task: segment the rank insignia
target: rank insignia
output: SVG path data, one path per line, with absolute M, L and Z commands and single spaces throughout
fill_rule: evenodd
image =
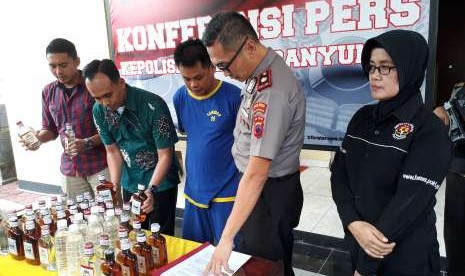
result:
M 256 113 L 260 113 L 265 114 L 267 106 L 268 105 L 262 102 L 258 102 L 253 105 L 253 111 L 254 115 Z
M 259 139 L 263 137 L 265 118 L 262 116 L 261 116 L 258 115 L 253 117 L 253 135 L 257 138 Z
M 264 89 L 272 86 L 272 80 L 271 69 L 268 69 L 262 73 L 258 76 L 258 82 L 257 91 L 261 91 L 264 90 Z
M 398 123 L 394 128 L 393 138 L 397 140 L 403 139 L 407 137 L 408 134 L 413 132 L 414 129 L 414 125 L 410 123 Z
M 253 77 L 249 82 L 246 88 L 246 92 L 250 94 L 254 91 L 257 81 L 257 77 Z

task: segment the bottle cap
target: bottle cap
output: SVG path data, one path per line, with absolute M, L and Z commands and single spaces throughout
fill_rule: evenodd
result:
M 151 226 L 151 232 L 156 233 L 154 232 L 159 232 L 160 228 L 160 225 L 157 223 L 152 223 Z
M 106 234 L 102 234 L 100 235 L 99 244 L 102 246 L 108 246 L 109 244 L 109 236 Z
M 145 185 L 143 184 L 138 184 L 138 190 L 143 191 L 145 191 Z

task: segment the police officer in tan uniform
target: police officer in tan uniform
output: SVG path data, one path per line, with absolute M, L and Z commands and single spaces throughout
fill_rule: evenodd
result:
M 276 261 L 283 260 L 285 267 L 285 275 L 294 275 L 292 268 L 293 230 L 298 224 L 303 203 L 303 197 L 299 169 L 299 154 L 303 144 L 305 123 L 305 96 L 290 68 L 285 64 L 284 60 L 271 49 L 261 44 L 252 26 L 243 16 L 235 12 L 224 12 L 216 15 L 210 22 L 202 36 L 214 65 L 227 76 L 246 83 L 242 92 L 242 100 L 236 121 L 232 151 L 235 162 L 242 175 L 232 213 L 229 217 L 219 243 L 205 273 L 212 272 L 216 275 L 222 275 L 221 268 L 229 269 L 227 262 L 232 249 L 234 236 L 239 235 L 235 250 Z

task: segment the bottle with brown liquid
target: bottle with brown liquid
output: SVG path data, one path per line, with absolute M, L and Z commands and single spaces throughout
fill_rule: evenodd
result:
M 146 243 L 146 238 L 145 233 L 138 233 L 137 236 L 137 243 L 134 245 L 132 250 L 135 254 L 137 258 L 138 268 L 138 272 L 140 276 L 150 275 L 150 271 L 152 270 L 154 266 L 153 267 L 152 251 L 151 246 Z
M 96 186 L 96 190 L 99 196 L 101 196 L 104 202 L 111 199 L 113 203 L 116 203 L 116 196 L 114 190 L 113 191 L 114 186 L 112 182 L 107 181 L 105 175 L 101 174 L 102 175 L 98 175 L 99 184 Z
M 160 233 L 160 225 L 157 223 L 152 223 L 151 226 L 151 230 L 152 234 L 148 239 L 148 243 L 152 248 L 152 254 L 154 266 L 155 268 L 159 268 L 167 264 L 168 262 L 167 250 L 166 245 L 166 240 Z
M 23 242 L 23 231 L 19 228 L 19 224 L 17 219 L 13 217 L 9 220 L 10 227 L 8 233 L 8 244 L 9 252 L 13 259 L 19 260 L 23 260 L 25 259 Z
M 25 257 L 26 258 L 26 262 L 32 265 L 40 265 L 40 261 L 38 243 L 40 236 L 36 230 L 36 226 L 35 221 L 29 219 L 26 223 L 26 231 L 24 235 L 23 241 Z
M 118 253 L 117 258 L 117 262 L 121 265 L 122 275 L 127 276 L 134 276 L 138 275 L 137 257 L 130 251 L 130 243 L 128 239 L 122 239 L 121 242 L 121 252 Z
M 122 268 L 120 264 L 116 262 L 115 261 L 115 254 L 114 249 L 110 248 L 104 251 L 105 260 L 101 265 L 101 271 L 103 275 L 114 276 L 119 276 L 123 275 L 122 272 Z
M 147 196 L 144 192 L 146 187 L 142 184 L 138 184 L 138 192 L 133 194 L 132 197 L 132 205 L 131 212 L 138 218 L 140 222 L 144 222 L 146 218 L 146 214 L 141 208 L 144 202 L 147 198 Z

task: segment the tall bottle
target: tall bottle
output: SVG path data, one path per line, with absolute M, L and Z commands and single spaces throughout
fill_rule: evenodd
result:
M 153 235 L 149 236 L 148 241 L 149 245 L 151 245 L 152 249 L 152 254 L 155 268 L 159 268 L 167 264 L 168 262 L 168 258 L 166 244 L 166 240 L 160 233 L 160 225 L 157 223 L 152 223 L 151 226 L 151 230 L 152 234 Z
M 137 258 L 138 266 L 138 270 L 139 276 L 145 275 L 149 275 L 154 266 L 153 263 L 151 246 L 146 243 L 146 237 L 144 233 L 138 233 L 137 238 L 137 243 L 133 246 L 133 250 L 132 250 L 135 254 Z
M 104 252 L 105 260 L 101 265 L 101 271 L 103 275 L 114 276 L 119 276 L 123 275 L 121 265 L 116 262 L 115 261 L 115 253 L 113 249 L 109 248 Z
M 146 214 L 141 208 L 144 202 L 147 198 L 147 196 L 144 192 L 146 187 L 142 184 L 138 184 L 138 192 L 132 195 L 132 206 L 131 210 L 134 215 L 138 218 L 140 222 L 144 222 L 146 218 Z
M 41 267 L 49 271 L 55 271 L 56 269 L 56 265 L 54 241 L 53 237 L 50 235 L 49 226 L 45 225 L 41 227 L 41 237 L 39 240 L 39 252 Z
M 82 236 L 83 236 L 84 240 L 86 240 L 87 223 L 84 221 L 83 217 L 83 213 L 78 213 L 73 216 L 74 221 L 72 222 L 75 224 L 77 224 Z
M 37 231 L 36 230 L 36 226 L 35 221 L 29 219 L 26 223 L 26 231 L 24 235 L 23 242 L 26 261 L 28 263 L 32 265 L 40 265 L 38 242 L 40 238 Z
M 19 224 L 17 219 L 13 217 L 9 219 L 10 227 L 8 233 L 8 244 L 9 252 L 12 257 L 13 258 L 17 260 L 24 260 L 25 256 L 24 254 L 23 237 L 23 231 L 19 228 Z
M 130 251 L 130 247 L 131 247 L 128 239 L 122 239 L 121 242 L 121 252 L 118 253 L 117 257 L 117 261 L 121 266 L 122 270 L 122 274 L 126 276 L 134 276 L 138 275 L 138 268 L 137 257 Z
M 65 153 L 71 158 L 78 154 L 77 153 L 76 151 L 72 151 L 69 149 L 69 145 L 76 140 L 75 131 L 74 133 L 73 127 L 71 123 L 66 123 L 65 126 L 65 137 L 64 141 Z
M 66 242 L 68 235 L 68 223 L 66 219 L 62 219 L 57 222 L 57 231 L 55 235 L 55 243 L 56 259 L 56 263 L 58 276 L 68 276 L 68 270 L 66 246 Z
M 91 214 L 89 217 L 88 221 L 88 225 L 86 235 L 86 241 L 91 242 L 94 244 L 98 244 L 98 241 L 101 234 L 103 234 L 103 222 L 98 213 L 98 208 L 99 207 L 95 206 L 91 208 Z
M 104 233 L 108 234 L 110 239 L 110 243 L 111 247 L 115 247 L 116 243 L 118 239 L 118 232 L 119 222 L 115 216 L 114 211 L 113 209 L 107 209 L 105 219 L 103 225 Z
M 80 274 L 78 275 L 101 275 L 100 270 L 100 261 L 94 254 L 94 245 L 90 242 L 86 242 L 84 245 L 84 253 L 80 260 Z
M 99 174 L 101 175 L 98 175 L 99 184 L 96 186 L 96 190 L 99 196 L 101 196 L 104 202 L 111 199 L 115 204 L 116 202 L 116 195 L 113 189 L 114 187 L 113 183 L 109 182 L 103 174 Z
M 71 224 L 69 228 L 68 236 L 66 240 L 66 255 L 68 267 L 68 275 L 79 275 L 80 269 L 80 262 L 82 255 L 84 241 L 78 226 L 77 224 Z
M 18 130 L 18 135 L 21 139 L 21 140 L 25 142 L 28 148 L 30 148 L 34 150 L 39 148 L 41 144 L 41 143 L 36 135 L 35 131 L 31 128 L 25 127 L 21 120 L 16 123 L 17 124 Z

